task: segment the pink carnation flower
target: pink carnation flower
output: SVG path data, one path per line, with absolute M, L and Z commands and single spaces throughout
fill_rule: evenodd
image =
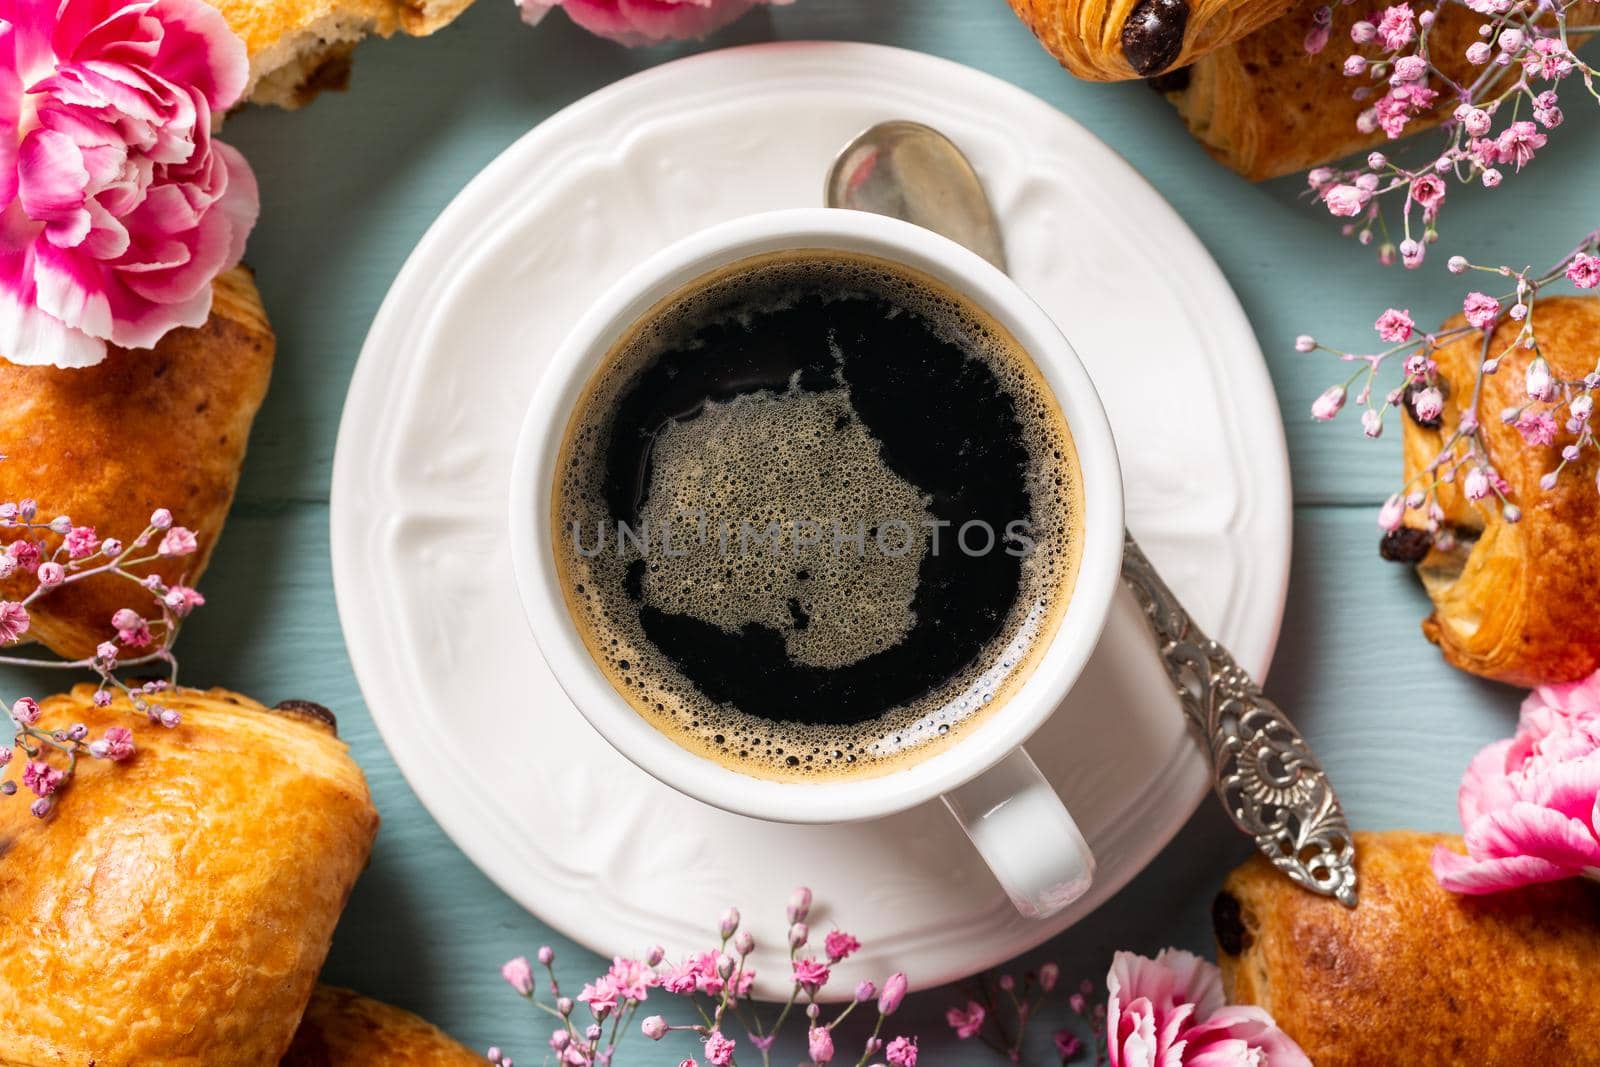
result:
M 0 0 L 0 118 L 8 127 L 0 166 L 0 352 L 15 362 L 78 367 L 103 360 L 108 344 L 147 349 L 174 327 L 203 325 L 209 314 L 214 276 L 237 263 L 259 210 L 255 180 L 241 155 L 210 137 L 212 118 L 237 102 L 248 75 L 245 47 L 216 9 L 200 0 Z
M 792 0 L 517 0 L 524 22 L 535 25 L 554 7 L 562 7 L 573 21 L 590 32 L 631 47 L 678 39 L 702 38 L 730 23 L 761 2 L 784 4 Z
M 1269 1014 L 1257 1007 L 1225 1005 L 1220 972 L 1216 966 L 1188 952 L 1169 948 L 1150 959 L 1126 952 L 1116 952 L 1107 980 L 1107 1037 L 1111 1067 L 1223 1067 L 1234 1064 L 1251 1064 L 1263 1067 L 1310 1067 L 1310 1061 L 1296 1043 L 1279 1029 Z
M 1482 894 L 1581 875 L 1600 878 L 1600 676 L 1600 671 L 1581 681 L 1537 688 L 1524 700 L 1515 736 L 1487 746 L 1471 761 L 1457 796 L 1468 856 L 1441 846 L 1433 855 L 1433 870 L 1442 886 L 1457 893 Z

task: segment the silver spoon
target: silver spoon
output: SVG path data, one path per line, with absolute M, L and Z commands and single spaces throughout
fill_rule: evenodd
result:
M 1296 884 L 1354 908 L 1357 898 L 1353 838 L 1335 791 L 1308 744 L 1281 709 L 1267 697 L 1227 650 L 1204 634 L 1126 531 L 1121 575 L 1143 611 L 1187 719 L 1211 762 L 1214 792 L 1239 830 L 1253 838 L 1259 851 Z M 875 124 L 850 142 L 838 155 L 826 178 L 825 197 L 828 207 L 862 210 L 910 221 L 956 241 L 1006 270 L 1001 232 L 982 184 L 970 162 L 948 138 L 931 127 L 906 120 Z

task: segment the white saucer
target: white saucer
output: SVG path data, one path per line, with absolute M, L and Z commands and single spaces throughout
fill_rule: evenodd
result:
M 1013 273 L 1068 333 L 1103 395 L 1123 456 L 1130 527 L 1199 620 L 1260 677 L 1271 659 L 1286 593 L 1291 531 L 1286 453 L 1274 395 L 1252 330 L 1216 265 L 1168 204 L 1109 148 L 1045 103 L 986 74 L 910 51 L 856 44 L 779 44 L 704 54 L 646 71 L 592 95 L 532 130 L 473 180 L 432 226 L 400 273 L 369 333 L 344 410 L 332 480 L 332 562 L 341 622 L 364 697 L 390 751 L 425 805 L 466 854 L 509 894 L 561 931 L 607 956 L 663 943 L 674 953 L 703 943 L 723 906 L 738 903 L 763 946 L 782 946 L 782 901 L 801 882 L 833 905 L 813 925 L 842 924 L 867 944 L 831 988 L 903 968 L 916 988 L 945 982 L 1024 952 L 1079 920 L 1128 882 L 1181 827 L 1207 790 L 1207 773 L 1129 598 L 1120 599 L 1083 681 L 1028 748 L 1068 801 L 1100 861 L 1096 887 L 1066 913 L 1044 923 L 1019 919 L 948 814 L 933 804 L 879 822 L 837 827 L 773 826 L 730 815 L 682 797 L 635 768 L 595 734 L 553 681 L 524 622 L 511 577 L 506 510 L 512 445 L 541 365 L 590 298 L 646 254 L 691 231 L 747 212 L 817 203 L 832 153 L 870 122 L 903 117 L 940 126 L 971 156 L 998 208 Z M 787 966 L 777 954 L 757 962 L 762 993 L 786 989 Z

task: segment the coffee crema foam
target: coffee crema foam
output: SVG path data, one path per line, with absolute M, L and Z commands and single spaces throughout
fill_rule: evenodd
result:
M 568 608 L 591 655 L 635 711 L 678 743 L 737 771 L 777 781 L 872 776 L 927 757 L 1002 705 L 1031 672 L 1066 611 L 1079 564 L 1082 502 L 1076 453 L 1060 408 L 1030 357 L 986 313 L 922 273 L 872 257 L 802 249 L 745 259 L 690 283 L 646 312 L 601 361 L 568 421 L 552 495 L 556 562 Z

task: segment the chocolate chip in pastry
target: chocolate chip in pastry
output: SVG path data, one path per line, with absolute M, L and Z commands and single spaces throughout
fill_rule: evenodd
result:
M 1152 76 L 1184 66 L 1284 15 L 1294 0 L 1045 0 L 1011 0 L 1014 9 L 1050 53 L 1076 76 L 1094 81 L 1113 81 Z
M 1519 523 L 1507 523 L 1497 507 L 1467 502 L 1458 481 L 1440 486 L 1438 499 L 1450 537 L 1442 545 L 1432 540 L 1416 565 L 1435 610 L 1423 623 L 1423 632 L 1455 667 L 1489 678 L 1525 686 L 1576 680 L 1600 668 L 1600 496 L 1595 492 L 1600 463 L 1591 449 L 1566 466 L 1553 490 L 1541 490 L 1540 478 L 1560 464 L 1560 449 L 1573 439 L 1563 428 L 1551 446 L 1529 445 L 1515 427 L 1501 422 L 1500 411 L 1526 404 L 1526 370 L 1534 354 L 1512 343 L 1522 325 L 1506 318 L 1496 330 L 1490 351 L 1503 352 L 1497 373 L 1484 377 L 1479 412 L 1482 434 L 1495 470 L 1509 485 L 1509 497 L 1523 512 Z M 1472 331 L 1435 352 L 1445 407 L 1436 427 L 1403 415 L 1405 477 L 1408 484 L 1430 463 L 1459 424 L 1462 405 L 1471 397 L 1482 345 L 1482 333 Z M 1555 376 L 1574 381 L 1593 371 L 1600 352 L 1600 296 L 1540 298 L 1535 307 L 1541 351 Z M 1422 526 L 1424 516 L 1408 511 L 1408 530 Z M 1465 325 L 1459 314 L 1441 329 Z M 1421 529 L 1407 537 L 1428 537 Z
M 483 1067 L 484 1057 L 449 1038 L 442 1031 L 413 1014 L 344 989 L 318 985 L 281 1067 L 357 1067 L 364 1064 L 386 1067 Z
M 104 362 L 78 369 L 0 364 L 0 501 L 35 497 L 45 521 L 61 513 L 107 537 L 130 538 L 144 529 L 154 508 L 165 507 L 198 537 L 199 552 L 149 567 L 171 582 L 196 583 L 219 537 L 232 500 L 252 423 L 267 389 L 275 348 L 274 337 L 248 269 L 237 267 L 217 277 L 212 313 L 203 327 L 174 329 L 151 350 L 110 349 Z M 29 638 L 68 658 L 86 657 L 111 634 L 110 618 L 119 608 L 142 608 L 127 581 L 101 575 L 56 590 L 32 604 Z M 24 571 L 0 585 L 0 598 L 19 599 L 38 583 Z M 0 543 L 17 535 L 0 531 Z
M 1524 1067 L 1531 1064 L 1600 1064 L 1600 968 L 1600 886 L 1583 880 L 1550 883 L 1483 897 L 1456 896 L 1437 885 L 1429 858 L 1440 842 L 1461 850 L 1459 836 L 1393 831 L 1355 834 L 1360 903 L 1354 910 L 1296 887 L 1258 855 L 1230 875 L 1213 909 L 1221 966 L 1230 1002 L 1260 1005 L 1294 1038 L 1317 1067 L 1460 1067 Z
M 109 709 L 92 705 L 93 685 L 43 701 L 40 726 L 63 729 L 82 721 L 96 738 L 112 725 L 133 725 L 136 752 L 123 763 L 84 759 L 46 820 L 30 815 L 26 788 L 0 803 L 0 1064 L 112 1067 L 256 1067 L 277 1062 L 288 1047 L 329 947 L 334 925 L 369 854 L 378 823 L 363 776 L 327 723 L 275 711 L 227 690 L 178 690 L 159 697 L 183 717 L 174 729 L 145 724 L 121 696 Z M 5 770 L 6 781 L 19 780 L 24 760 L 17 757 Z

